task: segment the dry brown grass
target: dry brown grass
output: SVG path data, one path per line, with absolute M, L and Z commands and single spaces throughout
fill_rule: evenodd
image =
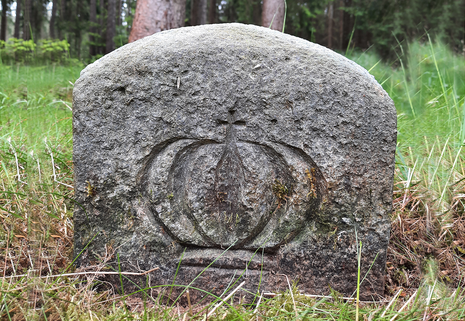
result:
M 398 169 L 397 171 L 394 195 L 394 210 L 392 219 L 390 244 L 388 250 L 386 288 L 386 295 L 394 294 L 399 288 L 407 289 L 406 293 L 411 293 L 419 287 L 424 276 L 424 264 L 429 259 L 437 260 L 439 269 L 438 274 L 439 279 L 452 288 L 462 287 L 465 277 L 465 221 L 463 201 L 465 185 L 461 177 L 457 181 L 451 188 L 449 197 L 450 203 L 443 201 L 439 204 L 436 198 L 432 195 L 431 190 L 427 190 L 420 184 L 406 188 L 406 182 L 400 179 Z M 440 208 L 449 208 L 445 214 Z

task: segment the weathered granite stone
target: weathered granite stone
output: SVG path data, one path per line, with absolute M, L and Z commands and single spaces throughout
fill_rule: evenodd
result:
M 266 28 L 236 24 L 225 24 L 184 28 L 162 32 L 122 47 L 85 68 L 75 85 L 73 110 L 75 185 L 77 203 L 82 205 L 75 207 L 75 255 L 88 246 L 77 262 L 82 265 L 90 264 L 110 246 L 118 253 L 124 270 L 147 270 L 160 266 L 151 276 L 152 284 L 171 284 L 182 256 L 176 284 L 188 284 L 210 263 L 214 262 L 192 285 L 219 294 L 244 271 L 245 288 L 255 293 L 261 278 L 261 290 L 275 291 L 288 287 L 285 275 L 298 281 L 303 292 L 325 294 L 332 288 L 350 296 L 356 287 L 357 263 L 356 233 L 362 244 L 362 273 L 371 270 L 362 286 L 362 296 L 366 298 L 383 293 L 386 252 L 389 236 L 396 135 L 396 112 L 391 100 L 383 89 L 367 71 L 340 55 L 313 43 Z

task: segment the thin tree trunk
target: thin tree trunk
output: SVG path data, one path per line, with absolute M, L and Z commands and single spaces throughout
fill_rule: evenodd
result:
M 6 41 L 6 37 L 7 21 L 7 13 L 9 9 L 7 0 L 3 0 L 1 1 L 2 5 L 2 15 L 1 19 L 0 36 L 0 40 Z
M 80 36 L 80 31 L 78 23 L 79 7 L 79 1 L 73 2 L 72 0 L 70 3 L 71 10 L 70 11 L 71 22 L 72 20 L 73 24 L 72 30 L 74 34 L 74 45 L 75 51 L 77 54 L 79 58 L 80 56 L 80 45 L 81 41 Z
M 129 37 L 129 43 L 161 31 L 178 28 L 184 26 L 185 12 L 185 0 L 138 0 L 136 6 L 136 11 L 130 36 Z
M 339 49 L 342 53 L 343 47 L 343 34 L 344 16 L 344 12 L 342 8 L 344 7 L 344 0 L 340 0 L 339 15 Z
M 81 48 L 82 38 L 82 34 L 79 22 L 78 21 L 76 21 L 75 26 L 75 49 L 77 53 L 78 58 L 80 59 L 81 57 Z M 75 9 L 76 15 L 75 13 L 76 20 L 81 16 L 82 6 L 82 2 L 80 1 L 76 1 L 76 11 Z
M 254 0 L 252 4 L 252 12 L 253 24 L 257 25 L 261 25 L 261 4 L 260 0 Z
M 262 15 L 262 26 L 276 30 L 281 31 L 283 30 L 284 14 L 284 0 L 263 0 Z
M 213 24 L 216 23 L 217 11 L 217 5 L 216 0 L 209 0 L 208 6 L 208 22 L 209 24 Z
M 132 17 L 132 11 L 131 7 L 132 5 L 132 1 L 130 0 L 126 0 L 127 8 L 127 18 Z M 132 25 L 128 24 L 127 25 L 127 30 L 128 34 L 130 34 Z
M 52 6 L 52 10 L 51 15 L 49 27 L 50 38 L 53 39 L 55 38 L 55 25 L 57 6 L 57 1 L 59 0 L 53 0 Z
M 103 47 L 103 43 L 107 43 L 105 41 L 106 37 L 105 28 L 105 2 L 104 0 L 100 0 L 99 2 L 100 14 L 99 21 L 100 27 L 100 31 L 101 41 L 100 41 L 102 44 L 100 47 L 99 45 L 99 53 L 101 54 L 105 54 L 105 47 L 104 45 Z
M 115 31 L 116 5 L 116 0 L 108 0 L 107 19 L 106 41 L 106 46 L 105 51 L 106 55 L 115 49 L 115 47 L 113 39 L 115 35 Z
M 102 28 L 103 28 L 104 24 L 104 9 L 105 7 L 104 0 L 100 0 L 99 3 L 100 14 L 99 17 L 99 23 Z
M 327 47 L 331 49 L 332 49 L 333 28 L 333 3 L 330 3 L 328 9 L 328 17 L 327 21 L 328 25 L 328 29 L 327 38 L 328 36 L 327 43 Z
M 349 40 L 353 27 L 353 17 L 346 11 L 344 11 L 343 16 L 343 48 L 341 49 L 346 50 L 349 46 Z M 351 8 L 352 4 L 352 0 L 345 0 L 344 4 L 346 8 Z
M 58 38 L 61 40 L 63 40 L 64 30 L 63 31 L 64 25 L 65 20 L 66 0 L 61 0 L 60 5 L 59 17 L 58 24 Z
M 14 34 L 14 38 L 19 39 L 20 35 L 20 24 L 21 10 L 21 6 L 22 0 L 18 0 L 17 3 L 16 12 L 15 23 Z
M 41 26 L 36 23 L 37 18 L 40 22 L 40 18 L 36 15 L 38 14 L 34 14 L 38 7 L 40 6 L 39 1 L 35 0 L 31 0 L 30 2 L 31 4 L 29 13 L 30 21 L 30 30 L 31 34 L 30 35 L 30 39 L 34 39 L 34 36 L 37 36 L 37 40 L 40 36 L 40 34 Z
M 94 35 L 96 32 L 96 27 L 97 23 L 96 16 L 96 0 L 90 0 L 90 32 L 89 36 L 90 46 L 89 48 L 91 56 L 95 56 L 97 54 L 95 44 L 95 39 Z
M 116 24 L 117 26 L 121 26 L 122 24 L 122 13 L 121 15 L 122 9 L 122 0 L 117 0 L 116 3 Z
M 66 17 L 65 18 L 66 12 L 66 0 L 61 0 L 60 9 L 60 19 L 63 21 L 65 21 Z
M 207 0 L 192 0 L 191 5 L 191 24 L 192 26 L 197 25 L 201 25 L 206 24 L 207 16 Z
M 60 15 L 63 20 L 65 17 L 66 4 L 66 0 L 61 0 L 60 11 Z
M 30 40 L 31 36 L 30 32 L 31 24 L 31 18 L 30 20 L 31 12 L 32 0 L 25 0 L 24 13 L 23 35 L 23 39 L 26 40 Z

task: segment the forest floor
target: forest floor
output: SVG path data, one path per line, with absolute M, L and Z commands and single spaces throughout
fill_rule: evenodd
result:
M 222 300 L 205 307 L 193 301 L 191 309 L 166 304 L 160 297 L 135 297 L 117 290 L 96 291 L 97 276 L 89 274 L 82 275 L 72 265 L 73 225 L 72 105 L 72 88 L 83 66 L 0 66 L 0 247 L 0 283 L 0 320 L 179 320 L 292 320 L 296 319 L 315 320 L 465 320 L 465 293 L 462 288 L 465 277 L 465 177 L 463 144 L 465 140 L 465 58 L 452 54 L 445 45 L 429 43 L 413 43 L 403 48 L 406 53 L 390 66 L 371 53 L 350 53 L 349 57 L 369 70 L 383 86 L 395 103 L 398 116 L 398 141 L 396 157 L 391 236 L 388 252 L 385 300 L 374 302 L 358 302 L 354 299 L 346 299 L 335 293 L 328 297 L 312 297 L 301 294 L 296 284 L 290 284 L 288 291 L 272 296 L 257 296 L 253 304 L 231 304 Z M 104 262 L 95 269 L 106 271 Z

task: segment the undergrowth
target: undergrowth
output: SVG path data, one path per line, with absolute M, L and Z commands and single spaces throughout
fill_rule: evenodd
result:
M 152 297 L 124 295 L 111 287 L 101 290 L 99 276 L 86 270 L 74 270 L 71 257 L 73 232 L 72 212 L 75 205 L 73 201 L 72 132 L 72 89 L 81 67 L 50 66 L 36 67 L 0 65 L 0 231 L 0 270 L 1 282 L 0 320 L 125 320 L 129 319 L 156 320 L 301 320 L 355 320 L 358 306 L 361 320 L 465 320 L 465 296 L 461 287 L 465 276 L 465 174 L 463 166 L 465 131 L 465 58 L 453 55 L 443 44 L 411 43 L 400 55 L 395 67 L 386 64 L 369 52 L 354 54 L 350 58 L 369 70 L 383 86 L 395 102 L 398 116 L 398 131 L 391 238 L 388 253 L 385 301 L 356 303 L 335 293 L 328 297 L 305 296 L 298 291 L 298 284 L 290 285 L 287 292 L 272 294 L 257 293 L 253 305 L 240 301 L 247 289 L 238 289 L 232 297 L 208 306 L 193 302 L 191 306 L 166 306 L 156 294 Z M 105 261 L 113 258 L 111 252 L 93 272 L 109 273 Z M 153 293 L 147 288 L 147 296 Z
M 465 60 L 463 56 L 456 56 L 441 44 L 433 44 L 431 41 L 423 44 L 413 43 L 401 50 L 406 53 L 397 60 L 399 67 L 395 70 L 379 62 L 373 54 L 363 54 L 354 59 L 366 67 L 384 87 L 394 101 L 398 112 L 398 138 L 394 192 L 394 209 L 390 244 L 387 267 L 390 272 L 387 279 L 388 290 L 392 294 L 398 287 L 414 288 L 420 285 L 422 274 L 422 265 L 427 257 L 437 259 L 439 266 L 438 277 L 451 287 L 458 287 L 465 277 L 465 218 L 464 214 L 465 180 L 464 162 L 465 118 Z

